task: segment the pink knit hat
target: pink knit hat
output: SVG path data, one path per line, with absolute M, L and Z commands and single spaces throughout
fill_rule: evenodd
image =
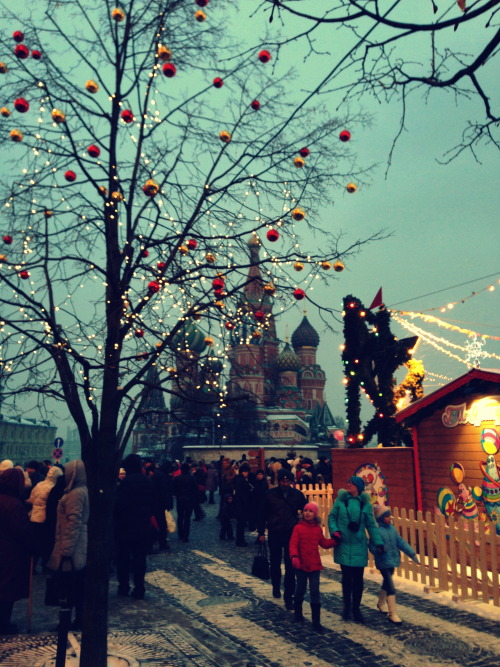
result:
M 303 511 L 305 510 L 309 510 L 313 512 L 314 516 L 317 517 L 319 513 L 319 509 L 318 505 L 314 502 L 309 502 L 304 506 Z
M 377 503 L 374 507 L 374 515 L 376 520 L 380 520 L 387 515 L 391 515 L 391 509 L 389 506 L 378 504 Z

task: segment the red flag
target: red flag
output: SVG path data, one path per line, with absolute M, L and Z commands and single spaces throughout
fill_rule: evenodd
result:
M 382 288 L 380 288 L 377 293 L 370 306 L 369 309 L 373 309 L 377 307 L 383 306 L 382 293 Z

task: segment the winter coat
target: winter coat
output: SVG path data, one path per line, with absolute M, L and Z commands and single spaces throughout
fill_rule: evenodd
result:
M 215 492 L 218 487 L 218 480 L 219 476 L 217 470 L 213 464 L 211 464 L 207 471 L 206 486 L 206 490 L 210 492 Z
M 23 500 L 24 488 L 24 476 L 21 470 L 10 468 L 0 474 L 0 602 L 12 602 L 27 597 L 29 593 L 29 571 L 32 540 L 30 522 Z
M 89 514 L 89 501 L 84 463 L 80 460 L 73 460 L 65 465 L 65 480 L 66 484 L 65 491 L 58 504 L 55 543 L 53 551 L 47 564 L 48 568 L 54 571 L 58 570 L 63 558 L 71 558 L 72 568 L 76 572 L 85 569 L 87 558 L 87 526 Z
M 246 477 L 242 474 L 238 474 L 235 479 L 235 483 L 234 504 L 236 517 L 242 519 L 247 518 L 250 514 L 253 501 L 253 493 L 254 487 L 252 482 L 248 476 Z
M 155 510 L 156 514 L 163 512 L 165 510 L 173 510 L 173 478 L 169 475 L 160 470 L 156 470 L 153 475 L 148 478 L 152 484 L 154 496 Z
M 347 490 L 340 489 L 336 500 L 329 514 L 328 521 L 329 532 L 332 536 L 338 530 L 341 534 L 341 541 L 334 551 L 334 562 L 341 565 L 356 567 L 366 567 L 368 562 L 368 543 L 366 534 L 367 530 L 375 546 L 382 545 L 383 543 L 373 515 L 373 511 L 369 494 L 363 493 L 356 497 L 352 496 Z M 359 531 L 354 532 L 348 528 L 349 521 L 360 523 Z
M 150 539 L 151 531 L 151 519 L 155 511 L 155 501 L 153 484 L 151 480 L 140 472 L 133 472 L 125 477 L 117 488 L 114 516 L 115 537 L 119 541 L 143 542 Z
M 270 533 L 291 532 L 297 523 L 299 515 L 307 501 L 302 492 L 292 487 L 289 488 L 286 498 L 281 487 L 277 486 L 272 488 L 267 492 L 258 517 L 258 532 L 260 536 L 264 534 L 266 525 Z
M 192 505 L 196 504 L 198 496 L 198 489 L 194 477 L 189 473 L 187 474 L 182 474 L 174 479 L 174 495 L 176 496 L 177 502 L 186 505 Z
M 369 548 L 375 557 L 375 564 L 378 569 L 395 568 L 399 567 L 401 560 L 400 551 L 404 552 L 411 558 L 417 554 L 414 550 L 399 534 L 395 527 L 391 524 L 387 524 L 383 520 L 377 521 L 379 532 L 384 544 L 384 552 L 380 554 L 375 545 L 370 539 Z
M 300 566 L 298 569 L 308 572 L 318 571 L 323 569 L 318 548 L 320 546 L 326 549 L 334 547 L 337 542 L 335 539 L 324 537 L 322 527 L 315 522 L 309 522 L 302 520 L 294 527 L 289 545 L 290 558 L 298 557 L 300 561 Z
M 31 522 L 38 523 L 44 523 L 46 520 L 46 509 L 48 497 L 51 491 L 54 487 L 59 476 L 63 475 L 62 469 L 56 466 L 52 466 L 48 471 L 45 479 L 37 484 L 32 490 L 28 500 L 27 501 L 32 507 L 30 515 Z

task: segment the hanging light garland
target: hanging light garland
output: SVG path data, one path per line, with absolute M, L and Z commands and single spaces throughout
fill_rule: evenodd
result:
M 441 327 L 450 330 L 457 331 L 468 336 L 477 335 L 485 339 L 500 340 L 500 337 L 486 334 L 482 334 L 479 332 L 461 327 L 458 326 L 445 321 L 434 316 L 428 315 L 422 312 L 400 311 L 390 310 L 391 314 L 396 318 L 397 315 L 402 316 L 409 317 L 412 319 L 419 318 L 428 323 L 436 324 Z

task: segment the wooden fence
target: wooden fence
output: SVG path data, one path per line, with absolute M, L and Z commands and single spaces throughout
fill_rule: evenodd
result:
M 500 538 L 495 531 L 495 527 L 463 518 L 445 517 L 440 514 L 423 513 L 419 511 L 393 508 L 394 525 L 400 534 L 415 550 L 419 556 L 419 566 L 402 553 L 401 566 L 396 570 L 397 575 L 422 585 L 426 591 L 444 591 L 451 592 L 455 600 L 476 600 L 500 607 L 500 579 L 498 570 L 500 563 Z M 334 493 L 332 486 L 328 485 L 311 485 L 299 487 L 309 501 L 315 501 L 319 506 L 319 514 L 323 524 L 327 529 L 329 512 L 332 506 Z M 375 569 L 373 558 L 369 553 L 369 567 Z M 322 553 L 332 553 L 323 549 Z

